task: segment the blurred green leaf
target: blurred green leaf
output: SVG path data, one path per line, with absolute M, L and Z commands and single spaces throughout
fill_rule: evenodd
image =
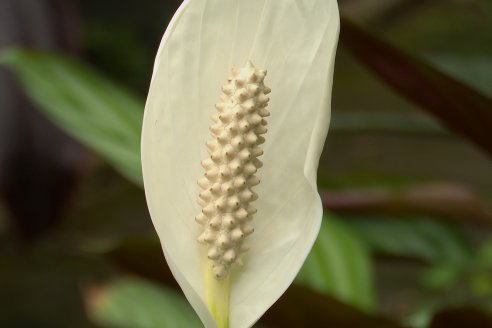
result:
M 454 266 L 446 265 L 437 265 L 430 268 L 424 272 L 423 277 L 423 282 L 424 286 L 430 289 L 438 290 L 451 289 L 459 282 L 461 271 Z
M 163 327 L 170 328 L 174 327 L 179 328 L 198 327 L 202 326 L 197 316 L 189 304 L 184 297 L 180 296 L 174 291 L 165 287 L 140 279 L 134 278 L 124 278 L 105 286 L 96 288 L 87 293 L 86 302 L 90 317 L 97 324 L 104 327 L 133 328 L 159 328 Z
M 478 296 L 486 297 L 492 300 L 492 240 L 487 240 L 489 241 L 484 242 L 476 253 L 472 260 L 473 263 L 470 274 L 469 279 L 470 288 L 473 293 Z
M 449 129 L 466 137 L 492 155 L 492 139 L 489 134 L 492 129 L 492 99 L 461 82 L 456 80 L 422 61 L 409 55 L 380 39 L 367 33 L 366 30 L 347 20 L 342 18 L 341 23 L 341 44 L 350 50 L 357 59 L 397 91 L 416 103 L 441 120 Z
M 488 240 L 481 245 L 477 255 L 477 265 L 479 268 L 486 269 L 492 269 L 492 240 Z
M 372 265 L 370 255 L 364 244 L 352 229 L 341 221 L 331 216 L 325 216 L 316 242 L 296 280 L 297 283 L 334 297 L 346 303 L 366 311 L 371 311 L 375 308 L 372 274 Z
M 492 296 L 492 277 L 490 272 L 486 272 L 482 271 L 483 272 L 475 272 L 471 274 L 470 281 L 470 287 L 473 293 L 478 296 Z
M 374 217 L 367 217 L 365 218 L 352 218 L 347 221 L 375 251 L 381 254 L 386 255 L 412 258 L 434 263 L 442 263 L 461 264 L 467 262 L 472 253 L 471 244 L 466 235 L 452 225 L 425 218 L 408 218 L 402 219 Z
M 435 312 L 439 309 L 438 305 L 433 304 L 435 303 L 430 302 L 430 304 L 425 303 L 420 305 L 418 310 L 414 312 L 409 315 L 402 321 L 409 326 L 413 328 L 427 328 Z
M 144 106 L 142 101 L 116 85 L 85 65 L 74 60 L 57 54 L 51 54 L 13 49 L 5 51 L 0 54 L 0 62 L 6 65 L 13 70 L 27 93 L 45 114 L 67 133 L 96 152 L 104 158 L 122 174 L 132 181 L 138 184 L 142 183 L 140 160 L 140 132 Z

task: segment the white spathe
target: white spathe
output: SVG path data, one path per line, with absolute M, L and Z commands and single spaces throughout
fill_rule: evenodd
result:
M 231 328 L 250 327 L 284 292 L 296 276 L 316 238 L 322 220 L 322 207 L 316 184 L 316 174 L 319 158 L 329 125 L 333 68 L 339 29 L 339 16 L 336 0 L 188 0 L 183 3 L 174 16 L 165 33 L 156 59 L 152 81 L 146 105 L 142 138 L 142 160 L 145 189 L 150 213 L 161 242 L 167 262 L 183 291 L 206 327 L 215 327 L 215 323 L 205 304 L 204 271 L 208 269 L 206 250 L 195 241 L 201 230 L 193 218 L 201 210 L 196 201 L 200 189 L 195 182 L 204 174 L 199 162 L 208 155 L 204 144 L 209 138 L 210 115 L 214 113 L 214 104 L 218 102 L 221 88 L 233 67 L 240 67 L 250 60 L 258 67 L 268 70 L 266 82 L 273 90 L 270 95 L 268 133 L 264 147 L 263 166 L 258 174 L 262 182 L 256 188 L 259 198 L 254 204 L 258 210 L 253 222 L 255 233 L 248 238 L 249 251 L 243 257 L 244 266 L 231 272 L 230 312 L 229 319 Z

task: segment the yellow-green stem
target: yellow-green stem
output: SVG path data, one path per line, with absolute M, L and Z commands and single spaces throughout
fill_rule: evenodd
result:
M 207 305 L 217 324 L 218 328 L 229 328 L 229 303 L 230 281 L 229 275 L 225 278 L 221 280 L 217 280 L 213 275 L 212 270 L 212 263 L 210 260 L 208 267 L 206 271 L 205 286 Z

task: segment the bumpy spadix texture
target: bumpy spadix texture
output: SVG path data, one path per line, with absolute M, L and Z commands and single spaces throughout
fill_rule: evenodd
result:
M 148 206 L 168 264 L 181 288 L 207 328 L 218 327 L 208 307 L 208 278 L 220 285 L 230 280 L 229 320 L 230 328 L 249 328 L 277 300 L 295 278 L 316 238 L 322 220 L 322 205 L 317 191 L 316 178 L 317 167 L 329 124 L 332 79 L 339 24 L 337 0 L 186 0 L 175 15 L 164 36 L 155 63 L 153 77 L 146 105 L 142 135 L 142 155 L 143 175 Z M 204 229 L 192 219 L 203 209 L 196 201 L 199 190 L 196 183 L 205 173 L 199 163 L 208 156 L 204 142 L 210 139 L 210 116 L 220 91 L 232 67 L 242 67 L 249 59 L 258 67 L 268 69 L 267 85 L 272 89 L 268 108 L 271 113 L 261 159 L 263 166 L 257 173 L 262 182 L 253 188 L 260 197 L 251 205 L 258 209 L 251 223 L 255 231 L 244 240 L 251 249 L 240 255 L 245 264 L 238 270 L 233 267 L 226 279 L 216 282 L 210 273 L 210 261 L 207 257 L 208 247 L 195 241 Z
M 202 190 L 197 200 L 203 211 L 194 218 L 204 228 L 197 240 L 209 246 L 207 257 L 214 262 L 212 268 L 215 279 L 225 278 L 233 264 L 243 265 L 239 255 L 249 249 L 243 242 L 244 238 L 255 230 L 250 223 L 257 209 L 250 204 L 259 198 L 252 188 L 261 182 L 255 173 L 264 164 L 257 158 L 264 154 L 260 146 L 266 141 L 262 135 L 267 132 L 267 122 L 264 118 L 271 114 L 266 109 L 269 99 L 266 95 L 272 91 L 263 82 L 267 70 L 257 70 L 249 60 L 243 69 L 233 69 L 227 85 L 222 88 L 221 102 L 216 104 L 217 113 L 211 117 L 214 123 L 210 128 L 213 139 L 206 143 L 210 156 L 201 162 L 206 172 L 203 178 L 197 181 Z

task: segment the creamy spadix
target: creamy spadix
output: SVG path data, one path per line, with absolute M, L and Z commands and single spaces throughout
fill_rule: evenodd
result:
M 203 228 L 198 238 L 199 242 L 208 246 L 207 256 L 212 262 L 213 276 L 218 280 L 225 278 L 234 264 L 242 265 L 240 255 L 249 249 L 244 242 L 245 237 L 253 233 L 254 229 L 251 221 L 257 210 L 250 204 L 259 198 L 252 188 L 261 182 L 256 173 L 263 163 L 257 158 L 264 153 L 260 146 L 266 141 L 263 136 L 267 131 L 265 117 L 270 115 L 267 107 L 269 99 L 266 95 L 272 90 L 263 84 L 267 71 L 256 69 L 249 60 L 243 68 L 233 69 L 226 85 L 222 88 L 221 101 L 216 104 L 216 113 L 211 116 L 213 123 L 210 127 L 212 138 L 206 144 L 209 156 L 200 163 L 205 170 L 204 177 L 199 180 L 198 184 L 202 190 L 197 200 L 203 210 L 194 218 Z

